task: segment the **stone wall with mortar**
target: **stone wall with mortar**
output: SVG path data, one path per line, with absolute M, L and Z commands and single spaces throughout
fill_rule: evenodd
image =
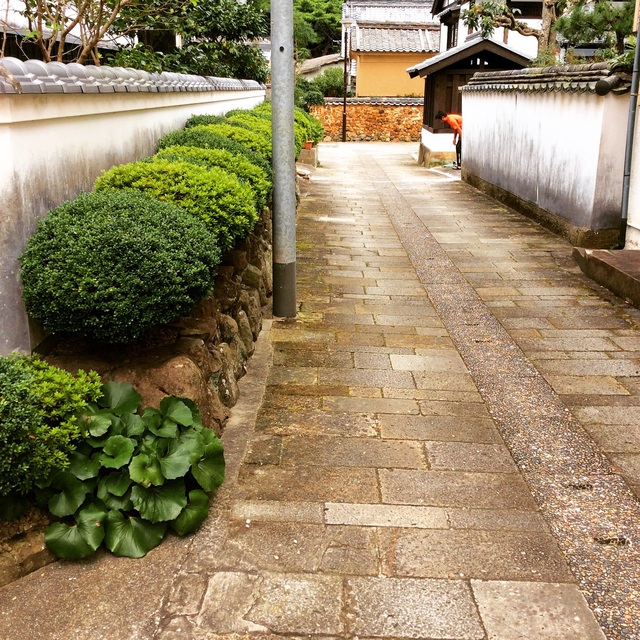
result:
M 400 141 L 407 142 L 420 140 L 422 124 L 422 99 L 361 99 L 347 99 L 347 141 Z M 342 141 L 343 101 L 337 100 L 328 101 L 322 106 L 314 106 L 310 108 L 310 113 L 321 121 L 325 130 L 325 141 Z

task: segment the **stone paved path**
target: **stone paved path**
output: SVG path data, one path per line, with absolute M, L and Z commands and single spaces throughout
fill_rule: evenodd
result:
M 83 564 L 57 563 L 0 591 L 0 639 L 141 640 L 339 639 L 576 640 L 640 638 L 639 508 L 634 492 L 640 487 L 640 353 L 639 313 L 586 279 L 573 264 L 569 245 L 465 185 L 454 172 L 425 170 L 413 162 L 414 144 L 321 145 L 320 162 L 299 208 L 298 318 L 268 323 L 224 437 L 230 474 L 202 531 L 188 540 L 170 539 L 140 562 L 105 557 Z

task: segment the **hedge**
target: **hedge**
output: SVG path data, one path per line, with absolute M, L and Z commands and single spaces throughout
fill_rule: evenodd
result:
M 21 275 L 24 287 L 23 295 L 27 310 L 48 332 L 77 334 L 109 343 L 132 342 L 153 326 L 169 322 L 183 315 L 209 293 L 221 254 L 212 235 L 203 223 L 185 210 L 135 191 L 111 189 L 83 195 L 53 210 L 40 222 L 21 259 Z

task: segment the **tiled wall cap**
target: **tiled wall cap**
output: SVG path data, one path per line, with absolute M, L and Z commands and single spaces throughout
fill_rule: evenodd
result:
M 59 62 L 52 62 L 47 65 L 49 70 L 52 75 L 61 85 L 64 93 L 82 93 L 82 86 L 77 82 L 77 80 L 69 75 L 69 71 L 67 65 Z
M 67 93 L 160 92 L 252 90 L 263 89 L 264 85 L 252 80 L 210 77 L 169 72 L 153 73 L 130 68 L 83 65 L 76 63 L 43 62 L 38 60 L 29 60 L 24 62 L 16 58 L 8 57 L 0 59 L 0 65 L 6 73 L 4 77 L 0 73 L 0 93 Z
M 93 77 L 88 74 L 86 67 L 77 63 L 68 63 L 67 68 L 70 76 L 76 79 L 80 85 L 83 93 L 100 93 L 100 87 Z
M 19 88 L 21 93 L 42 93 L 41 86 L 43 83 L 31 70 L 26 67 L 25 63 L 15 58 L 8 57 L 2 59 L 2 65 L 15 79 Z

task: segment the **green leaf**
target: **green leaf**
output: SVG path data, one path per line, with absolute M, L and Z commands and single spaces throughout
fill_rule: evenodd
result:
M 109 409 L 118 416 L 128 413 L 135 413 L 141 402 L 141 396 L 133 388 L 131 384 L 122 382 L 108 382 L 102 386 L 103 395 L 98 401 L 101 406 Z
M 167 521 L 175 519 L 186 505 L 187 501 L 184 483 L 180 481 L 166 482 L 162 487 L 151 487 L 147 488 L 137 485 L 132 488 L 131 498 L 135 508 L 139 511 L 141 517 L 154 523 Z
M 98 484 L 97 495 L 100 500 L 101 499 L 109 510 L 116 510 L 129 511 L 134 508 L 130 498 L 131 491 L 127 491 L 123 496 L 117 496 L 109 492 L 107 486 L 103 483 Z
M 78 513 L 75 526 L 71 526 L 61 523 L 55 523 L 50 526 L 45 533 L 45 544 L 57 557 L 72 560 L 84 558 L 93 554 L 101 544 L 105 536 L 103 523 L 107 515 L 106 510 L 96 505 L 91 504 Z
M 154 524 L 136 517 L 125 516 L 119 511 L 112 511 L 107 515 L 105 542 L 108 549 L 118 556 L 140 558 L 160 543 L 164 537 L 167 527 L 166 523 Z
M 104 446 L 104 453 L 100 455 L 99 459 L 103 467 L 116 469 L 121 467 L 130 462 L 135 446 L 134 441 L 121 435 L 115 435 L 108 439 Z
M 166 417 L 158 428 L 150 427 L 149 428 L 152 433 L 159 437 L 173 439 L 177 438 L 179 433 L 178 424 L 174 421 Z
M 194 460 L 200 459 L 204 453 L 205 448 L 203 438 L 193 431 L 175 440 L 164 440 L 159 443 L 157 456 L 159 461 L 163 476 L 168 479 L 174 479 L 182 477 L 186 475 Z
M 193 426 L 197 429 L 203 428 L 200 411 L 197 405 L 194 401 L 189 398 L 178 398 L 191 410 L 193 421 Z
M 132 484 L 132 480 L 127 472 L 113 472 L 104 477 L 100 480 L 99 487 L 103 485 L 103 490 L 115 496 L 120 497 L 124 496 L 127 491 Z
M 69 516 L 74 514 L 84 501 L 86 494 L 92 489 L 89 485 L 84 483 L 69 472 L 63 472 L 56 475 L 53 481 L 53 487 L 61 492 L 52 496 L 49 501 L 48 506 L 52 514 L 61 517 Z
M 97 438 L 106 434 L 109 430 L 112 424 L 111 418 L 110 414 L 98 413 L 99 414 L 85 415 L 84 422 L 90 434 Z
M 184 426 L 191 426 L 194 422 L 192 413 L 188 406 L 179 398 L 170 396 L 163 398 L 160 403 L 160 409 L 166 418 L 168 418 L 178 424 Z
M 142 435 L 144 432 L 146 427 L 142 417 L 136 414 L 124 414 L 121 419 L 124 425 L 124 433 L 129 437 Z
M 219 438 L 215 437 L 210 444 L 206 445 L 204 454 L 197 462 L 193 464 L 191 471 L 198 484 L 207 492 L 213 491 L 219 487 L 224 480 L 225 474 L 225 464 L 222 444 Z M 206 429 L 201 433 L 207 433 Z
M 68 471 L 80 480 L 84 480 L 96 477 L 98 474 L 101 467 L 98 454 L 94 454 L 92 458 L 78 451 L 74 451 L 70 457 L 70 465 Z
M 175 520 L 170 523 L 170 526 L 178 535 L 183 536 L 195 532 L 206 519 L 208 514 L 209 506 L 209 497 L 203 490 L 194 490 L 189 493 L 187 505 Z
M 146 487 L 153 485 L 159 486 L 164 483 L 165 478 L 162 472 L 160 463 L 155 455 L 141 454 L 133 458 L 129 466 L 129 472 L 132 480 Z

